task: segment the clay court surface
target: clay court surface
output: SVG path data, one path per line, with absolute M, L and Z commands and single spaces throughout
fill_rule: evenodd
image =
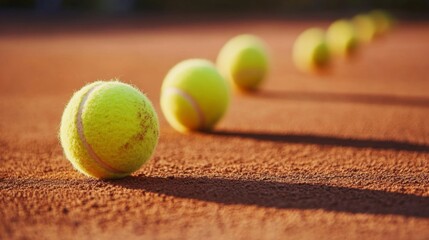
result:
M 153 23 L 134 19 L 108 27 L 100 22 L 49 21 L 45 23 L 2 21 L 0 35 L 0 239 L 190 239 L 429 239 L 429 23 L 403 22 L 390 34 L 361 49 L 356 57 L 348 61 L 336 60 L 330 75 L 314 76 L 298 72 L 292 64 L 291 51 L 293 41 L 302 30 L 313 25 L 326 26 L 329 22 L 282 21 L 278 20 L 208 21 L 200 24 L 167 22 Z M 122 180 L 101 181 L 88 178 L 74 170 L 63 154 L 57 135 L 63 109 L 74 91 L 92 80 L 119 78 L 138 87 L 148 95 L 157 109 L 161 126 L 161 137 L 154 157 L 136 173 Z M 263 38 L 271 49 L 272 67 L 270 76 L 260 93 L 253 95 L 235 94 L 226 116 L 212 133 L 179 134 L 168 125 L 159 108 L 160 87 L 167 70 L 181 60 L 196 57 L 214 60 L 219 50 L 226 40 L 239 33 L 254 33 Z

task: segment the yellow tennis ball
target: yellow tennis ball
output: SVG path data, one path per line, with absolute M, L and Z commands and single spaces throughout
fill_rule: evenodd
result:
M 390 14 L 389 12 L 382 10 L 374 10 L 369 13 L 375 23 L 376 29 L 376 34 L 380 36 L 383 35 L 391 30 L 394 24 L 394 22 L 393 18 Z
M 330 54 L 328 46 L 325 39 L 325 33 L 322 29 L 318 28 L 311 28 L 301 33 L 295 41 L 293 46 L 292 57 L 296 67 L 302 71 L 307 72 L 319 72 L 325 69 L 329 65 L 330 59 Z
M 216 68 L 211 62 L 201 59 L 191 59 L 180 62 L 170 70 L 166 76 L 162 85 L 160 102 L 162 111 L 167 120 L 173 128 L 181 132 L 194 131 L 204 131 L 212 129 L 216 123 L 220 120 L 226 111 L 230 100 L 228 84 L 220 74 Z
M 241 90 L 250 91 L 258 89 L 265 79 L 269 70 L 268 54 L 265 45 L 261 39 L 253 35 L 246 34 L 237 36 L 229 40 L 222 48 L 217 58 L 217 65 L 219 70 L 224 77 L 232 82 L 234 86 Z
M 159 135 L 159 125 L 157 115 L 149 99 L 136 88 L 118 81 L 97 81 L 85 86 L 74 94 L 64 110 L 61 121 L 60 134 L 60 139 L 65 155 L 75 168 L 85 175 L 101 179 L 120 178 L 128 175 L 137 170 L 150 158 L 157 144 Z
M 329 47 L 333 54 L 341 56 L 349 56 L 353 54 L 357 48 L 358 44 L 358 41 L 355 29 L 351 21 L 342 19 L 334 22 L 330 25 L 326 33 L 326 37 Z
M 354 26 L 356 32 L 356 36 L 359 41 L 363 43 L 367 43 L 371 42 L 374 38 L 376 34 L 376 26 L 374 20 L 370 15 L 360 14 L 353 17 L 352 22 Z

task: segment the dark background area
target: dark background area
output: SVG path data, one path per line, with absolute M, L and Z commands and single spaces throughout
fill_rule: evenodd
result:
M 108 14 L 142 14 L 146 13 L 179 14 L 185 13 L 190 14 L 203 14 L 212 13 L 235 14 L 239 15 L 249 13 L 256 13 L 268 15 L 273 14 L 277 16 L 293 16 L 305 13 L 309 14 L 350 13 L 359 12 L 379 8 L 385 9 L 407 17 L 427 17 L 429 8 L 429 0 L 380 0 L 376 1 L 370 0 L 267 0 L 257 0 L 253 1 L 245 0 L 213 0 L 209 1 L 191 0 L 92 0 L 85 1 L 77 0 L 0 0 L 0 13 L 15 13 L 19 12 L 30 13 L 56 14 L 75 13 Z

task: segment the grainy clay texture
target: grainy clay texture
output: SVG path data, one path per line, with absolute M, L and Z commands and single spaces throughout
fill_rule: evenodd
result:
M 310 239 L 429 239 L 429 23 L 402 22 L 393 33 L 364 47 L 354 59 L 335 61 L 331 73 L 322 76 L 306 75 L 295 69 L 291 59 L 293 41 L 301 31 L 310 26 L 327 26 L 329 22 L 304 22 L 265 20 L 173 24 L 135 19 L 107 26 L 98 22 L 51 21 L 47 23 L 30 21 L 1 23 L 0 38 L 0 239 Z M 74 170 L 64 156 L 58 140 L 58 133 L 61 114 L 72 93 L 91 81 L 117 77 L 140 88 L 153 102 L 159 115 L 159 92 L 163 77 L 180 60 L 197 57 L 215 60 L 218 51 L 229 38 L 242 33 L 253 33 L 263 38 L 271 49 L 272 67 L 269 77 L 261 92 L 255 95 L 235 94 L 227 115 L 212 134 L 193 133 L 185 135 L 174 131 L 160 114 L 161 138 L 153 158 L 132 176 L 121 180 L 101 181 L 90 179 Z

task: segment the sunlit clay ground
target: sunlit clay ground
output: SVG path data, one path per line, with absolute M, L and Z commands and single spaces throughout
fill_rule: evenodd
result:
M 292 63 L 291 49 L 296 36 L 309 26 L 326 26 L 330 22 L 296 22 L 264 20 L 173 24 L 167 23 L 151 24 L 138 19 L 108 27 L 102 24 L 36 23 L 30 27 L 3 25 L 0 35 L 0 239 L 54 239 L 75 238 L 138 239 L 142 237 L 161 239 L 346 239 L 428 239 L 429 233 L 429 24 L 402 22 L 393 32 L 360 49 L 356 56 L 349 60 L 336 60 L 330 74 L 316 76 L 298 72 Z M 160 118 L 161 136 L 156 152 L 151 161 L 130 177 L 115 181 L 100 181 L 87 178 L 74 170 L 63 154 L 57 137 L 62 111 L 74 91 L 92 80 L 118 78 L 139 88 L 153 101 Z M 215 59 L 218 52 L 227 39 L 241 33 L 254 33 L 265 40 L 271 51 L 271 73 L 261 91 L 253 95 L 235 94 L 226 116 L 212 133 L 179 134 L 168 125 L 159 108 L 159 92 L 163 77 L 171 67 L 181 60 L 189 58 Z

